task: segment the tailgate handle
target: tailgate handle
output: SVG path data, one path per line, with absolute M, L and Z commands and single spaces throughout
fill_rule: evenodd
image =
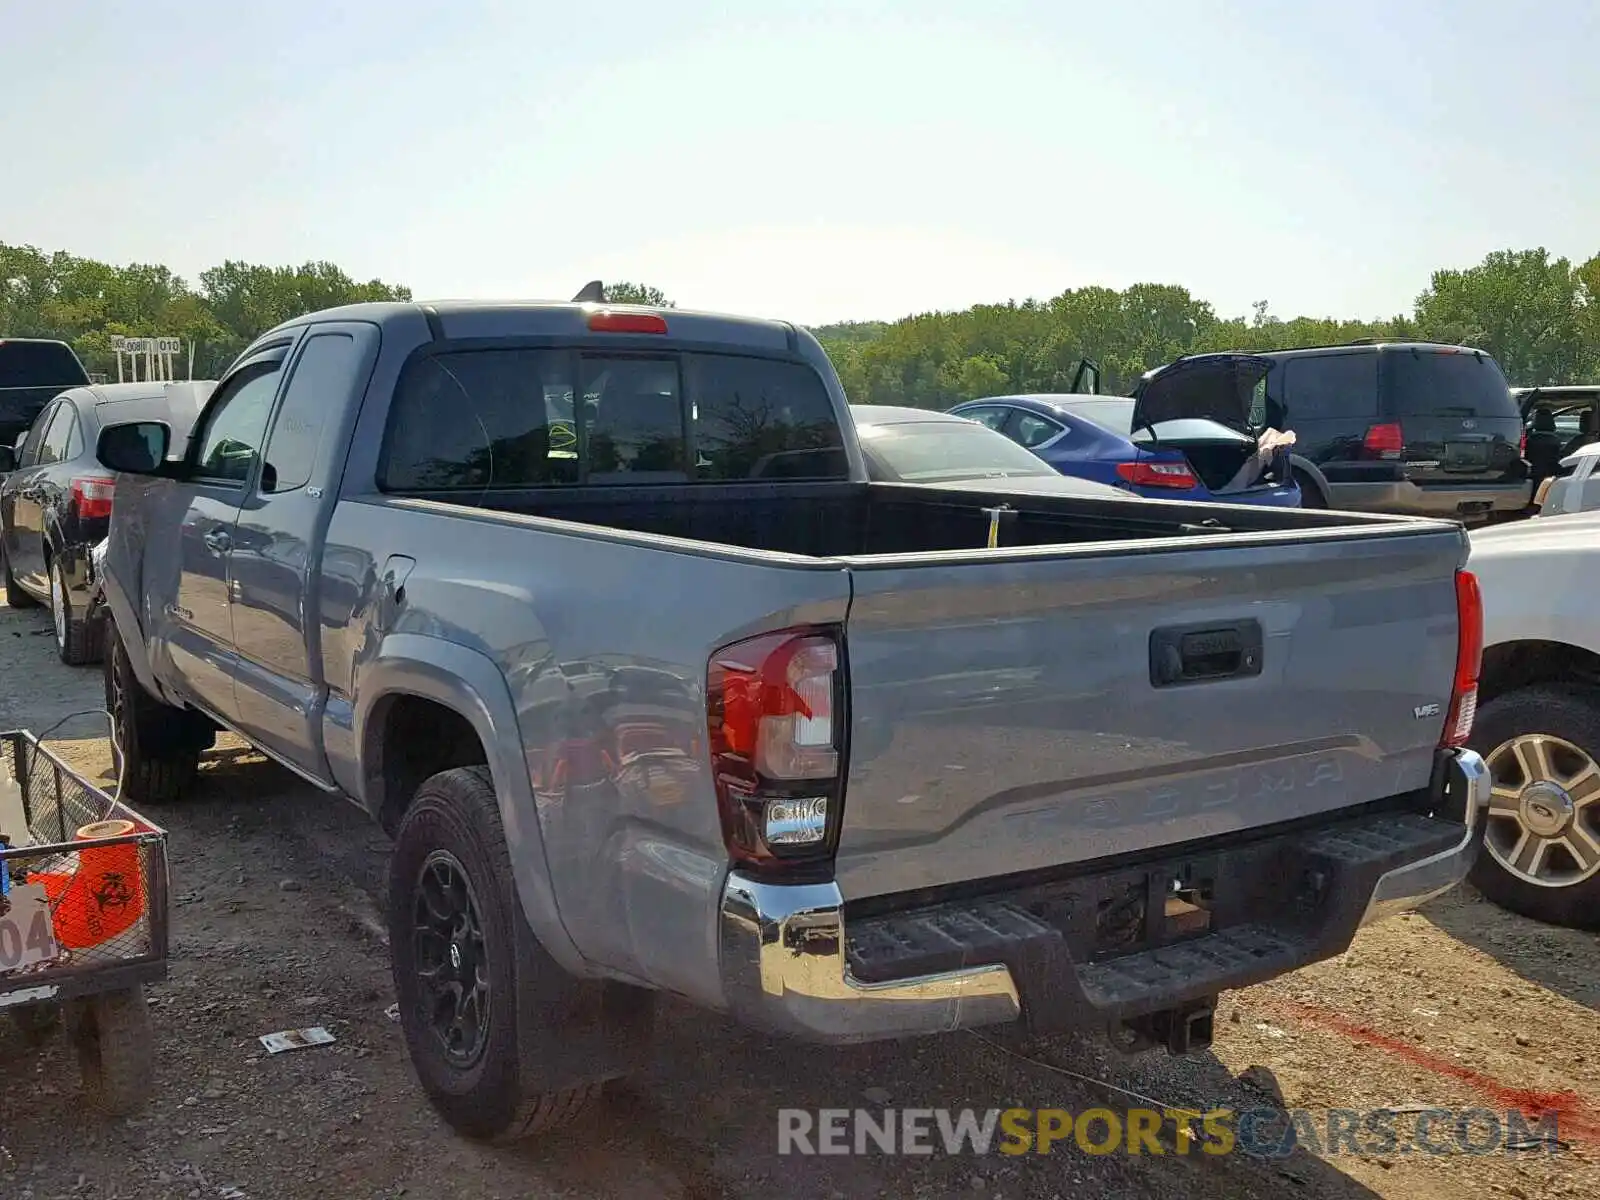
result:
M 1260 675 L 1262 667 L 1262 632 L 1258 620 L 1245 620 L 1236 622 L 1208 623 L 1163 628 L 1152 631 L 1150 638 L 1150 676 L 1153 687 L 1207 682 Z

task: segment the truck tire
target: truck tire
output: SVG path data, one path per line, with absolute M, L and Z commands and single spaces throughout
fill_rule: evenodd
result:
M 1481 850 L 1470 877 L 1484 895 L 1511 911 L 1546 923 L 1575 928 L 1600 929 L 1600 689 L 1563 684 L 1530 686 L 1498 696 L 1478 711 L 1471 743 L 1487 761 L 1495 788 Z
M 0 582 L 4 587 L 9 607 L 19 609 L 37 607 L 39 602 L 21 589 L 12 573 L 8 554 L 4 551 L 3 541 L 0 541 Z
M 131 805 L 172 803 L 180 798 L 195 776 L 200 752 L 214 739 L 214 731 L 198 714 L 162 703 L 142 688 L 119 634 L 113 626 L 109 629 L 107 651 L 104 656 L 105 706 L 114 728 L 113 763 L 122 787 L 118 798 Z
M 577 1117 L 599 1097 L 603 1079 L 581 1079 L 551 1092 L 527 1086 L 521 1030 L 528 995 L 538 993 L 540 1019 L 559 1027 L 587 990 L 553 961 L 532 936 L 520 908 L 493 784 L 487 766 L 450 769 L 425 780 L 399 826 L 391 860 L 388 915 L 392 966 L 402 1028 L 411 1062 L 431 1103 L 457 1132 L 478 1139 L 504 1144 L 559 1127 Z
M 59 657 L 65 664 L 75 666 L 92 664 L 100 661 L 103 654 L 103 622 L 87 620 L 87 614 L 73 608 L 62 570 L 58 562 L 53 559 L 50 565 L 50 605 Z
M 72 1024 L 72 1037 L 76 1048 L 84 1091 L 89 1102 L 108 1116 L 128 1116 L 142 1108 L 154 1090 L 153 1026 L 141 987 L 96 995 L 78 1003 Z

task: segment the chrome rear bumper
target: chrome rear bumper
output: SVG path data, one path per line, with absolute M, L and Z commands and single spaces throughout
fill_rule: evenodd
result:
M 860 980 L 850 968 L 843 894 L 833 882 L 776 885 L 732 872 L 726 881 L 721 908 L 720 958 L 724 998 L 732 1015 L 755 1027 L 818 1041 L 842 1043 L 889 1039 L 1014 1021 L 1023 1015 L 1023 994 L 1011 967 L 995 960 L 881 982 Z M 1425 856 L 1378 874 L 1356 872 L 1368 897 L 1335 894 L 1324 898 L 1326 917 L 1312 935 L 1273 932 L 1274 912 L 1241 928 L 1119 959 L 1075 966 L 1063 948 L 1041 972 L 1053 1005 L 1073 1011 L 1049 1013 L 1051 1026 L 1100 1026 L 1260 981 L 1343 951 L 1360 926 L 1424 904 L 1462 880 L 1472 865 L 1491 784 L 1482 757 L 1464 749 L 1443 758 L 1435 776 L 1431 850 Z M 1396 824 L 1381 817 L 1366 831 L 1286 836 L 1285 844 L 1311 845 L 1316 853 L 1358 854 L 1391 838 Z M 1460 836 L 1442 850 L 1436 848 L 1451 826 L 1460 826 Z M 1076 976 L 1076 983 L 1060 987 L 1065 976 Z
M 877 1040 L 1013 1021 L 1022 1011 L 1017 988 L 1006 965 L 990 964 L 886 983 L 864 983 L 852 978 L 845 956 L 844 901 L 835 883 L 777 886 L 730 874 L 723 897 L 721 954 L 724 990 L 731 1012 L 756 1027 L 823 1041 L 844 1043 Z
M 1453 848 L 1383 874 L 1374 888 L 1361 922 L 1363 926 L 1392 915 L 1414 909 L 1443 893 L 1465 879 L 1478 853 L 1481 827 L 1489 804 L 1492 782 L 1485 760 L 1473 750 L 1461 750 L 1456 752 L 1447 771 L 1445 799 L 1458 805 L 1455 814 L 1463 826 L 1460 840 Z

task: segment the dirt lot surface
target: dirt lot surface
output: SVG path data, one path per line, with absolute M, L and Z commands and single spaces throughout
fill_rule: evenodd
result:
M 1365 932 L 1348 955 L 1274 984 L 1224 997 L 1213 1051 L 1191 1059 L 1128 1057 L 1065 1041 L 1023 1042 L 996 1033 L 834 1051 L 768 1040 L 671 1001 L 661 1006 L 654 1068 L 612 1092 L 596 1112 L 549 1143 L 493 1151 L 456 1139 L 433 1115 L 414 1084 L 397 1026 L 384 1015 L 393 998 L 376 904 L 388 846 L 355 808 L 321 795 L 232 742 L 207 758 L 195 796 L 154 816 L 171 828 L 174 952 L 170 982 L 150 990 L 160 1058 L 158 1090 L 142 1116 L 112 1123 L 85 1111 L 70 1050 L 58 1039 L 35 1052 L 0 1021 L 0 1198 L 18 1200 L 58 1197 L 471 1197 L 759 1198 L 1156 1196 L 1161 1197 L 1600 1197 L 1600 946 L 1594 936 L 1536 926 L 1465 893 Z M 1312 1111 L 1391 1109 L 1401 1140 L 1388 1152 L 1364 1131 L 1332 1153 L 1303 1141 L 1282 1156 L 1177 1154 L 1087 1154 L 1069 1136 L 1046 1155 L 778 1156 L 779 1108 L 1066 1108 L 1165 1106 L 1272 1108 L 1275 1090 L 1286 1104 Z M 100 672 L 59 665 L 42 614 L 0 608 L 0 726 L 43 730 L 68 713 L 100 704 Z M 1425 1108 L 1557 1111 L 1564 1146 L 1475 1154 L 1423 1152 L 1407 1134 Z M 110 766 L 101 717 L 71 720 L 54 746 L 93 778 Z M 268 1058 L 255 1039 L 264 1032 L 317 1024 L 335 1032 L 337 1044 Z M 1284 1143 L 1281 1117 L 1261 1125 L 1256 1145 Z M 1455 1144 L 1454 1118 L 1431 1125 L 1434 1146 Z M 1479 1146 L 1494 1136 L 1482 1115 L 1469 1132 Z M 1305 1131 L 1327 1133 L 1328 1119 L 1317 1114 Z

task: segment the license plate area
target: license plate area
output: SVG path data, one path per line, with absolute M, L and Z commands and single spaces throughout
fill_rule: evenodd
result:
M 1444 448 L 1443 465 L 1444 469 L 1454 471 L 1485 470 L 1489 464 L 1489 444 L 1485 442 L 1446 442 Z
M 1211 930 L 1219 873 L 1216 859 L 1206 857 L 1104 876 L 1097 882 L 1092 940 L 1087 957 L 1094 960 L 1121 956 L 1133 952 L 1202 936 Z

